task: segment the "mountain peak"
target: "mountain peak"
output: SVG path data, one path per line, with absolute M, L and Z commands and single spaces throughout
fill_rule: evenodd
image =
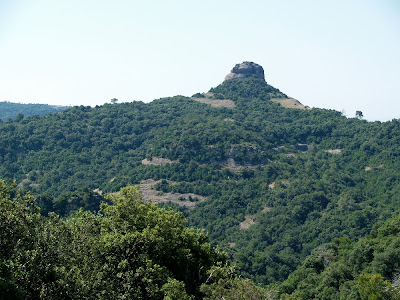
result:
M 263 67 L 253 62 L 251 62 L 245 61 L 245 62 L 238 64 L 236 64 L 229 74 L 225 77 L 225 81 L 233 79 L 250 77 L 254 76 L 257 78 L 265 80 Z

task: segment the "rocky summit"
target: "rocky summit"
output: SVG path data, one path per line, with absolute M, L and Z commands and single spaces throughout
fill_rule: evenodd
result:
M 261 79 L 265 80 L 263 67 L 253 62 L 246 62 L 248 61 L 239 64 L 236 64 L 229 74 L 225 77 L 225 81 L 233 79 L 250 77 L 254 76 Z

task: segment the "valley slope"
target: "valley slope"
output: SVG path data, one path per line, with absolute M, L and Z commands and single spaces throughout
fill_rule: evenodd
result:
M 264 285 L 285 280 L 305 259 L 318 246 L 344 236 L 356 240 L 369 234 L 374 225 L 384 221 L 400 208 L 400 124 L 399 120 L 381 123 L 348 118 L 333 110 L 285 108 L 269 100 L 289 98 L 260 78 L 246 77 L 227 81 L 210 90 L 206 96 L 199 93 L 195 98 L 210 98 L 235 104 L 214 106 L 181 96 L 159 99 L 147 104 L 140 102 L 109 104 L 92 108 L 83 106 L 70 108 L 60 113 L 28 117 L 0 124 L 0 178 L 14 180 L 23 189 L 33 193 L 44 214 L 53 211 L 64 216 L 81 207 L 96 211 L 105 193 L 115 193 L 123 186 L 151 183 L 157 197 L 177 195 L 173 202 L 159 201 L 161 206 L 169 206 L 183 212 L 192 226 L 208 231 L 212 242 L 227 251 L 238 265 L 241 275 Z

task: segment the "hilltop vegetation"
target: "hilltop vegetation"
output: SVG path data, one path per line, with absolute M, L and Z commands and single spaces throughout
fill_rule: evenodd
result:
M 27 104 L 15 103 L 4 101 L 0 102 L 0 120 L 6 121 L 8 118 L 20 120 L 25 116 L 39 115 L 43 115 L 48 113 L 52 113 L 61 112 L 69 107 L 63 106 L 58 106 L 43 104 Z
M 284 108 L 270 100 L 287 96 L 258 78 L 251 78 L 229 80 L 210 90 L 216 99 L 229 99 L 235 102 L 234 107 L 212 107 L 182 96 L 158 99 L 148 104 L 140 102 L 111 104 L 95 107 L 74 107 L 58 114 L 28 117 L 0 124 L 0 177 L 14 180 L 23 190 L 32 192 L 44 216 L 53 211 L 65 217 L 82 207 L 94 213 L 99 210 L 106 193 L 117 192 L 120 188 L 152 179 L 159 194 L 176 193 L 183 195 L 181 201 L 195 202 L 191 210 L 176 204 L 162 204 L 180 211 L 187 217 L 189 226 L 205 229 L 209 234 L 211 243 L 224 249 L 236 264 L 240 275 L 263 285 L 284 282 L 282 294 L 303 295 L 303 282 L 294 274 L 302 274 L 302 269 L 322 244 L 341 260 L 341 248 L 335 245 L 346 236 L 350 241 L 342 247 L 358 247 L 357 241 L 367 235 L 400 209 L 400 147 L 400 121 L 372 122 L 342 116 L 339 112 L 314 108 L 306 110 Z M 363 271 L 388 281 L 400 270 L 398 265 L 389 273 L 374 269 L 357 268 L 348 279 L 357 281 Z M 320 295 L 326 272 L 313 270 L 319 279 L 308 285 L 313 295 Z M 183 198 L 190 194 L 202 196 L 205 200 Z M 323 268 L 336 268 L 334 263 Z M 155 161 L 167 163 L 141 163 Z

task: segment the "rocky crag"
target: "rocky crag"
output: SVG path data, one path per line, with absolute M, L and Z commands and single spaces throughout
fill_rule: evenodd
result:
M 239 64 L 236 64 L 229 74 L 225 77 L 225 81 L 239 78 L 243 78 L 255 76 L 255 77 L 260 79 L 265 80 L 263 67 L 253 62 L 246 62 L 248 61 Z

